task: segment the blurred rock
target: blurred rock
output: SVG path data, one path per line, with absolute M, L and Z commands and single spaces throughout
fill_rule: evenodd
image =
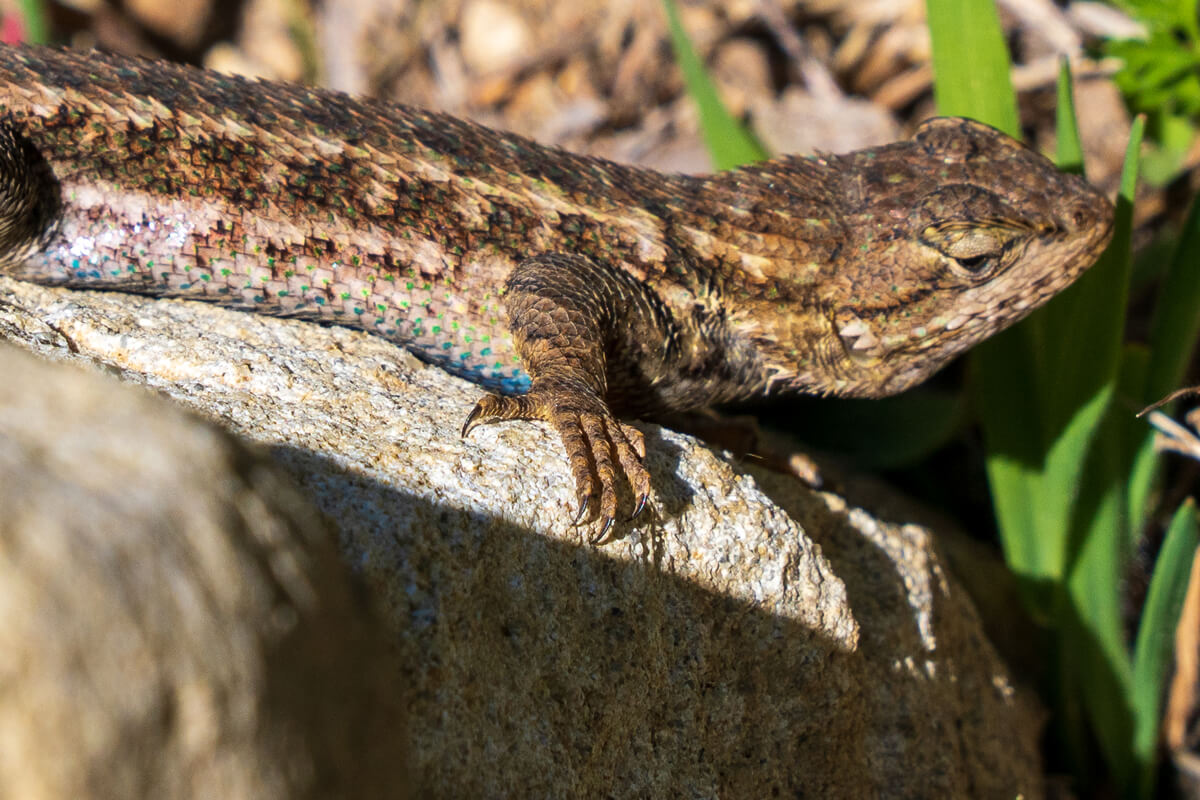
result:
M 50 365 L 5 345 L 0 354 L 0 587 L 0 798 L 369 798 L 406 796 L 405 722 L 387 687 L 395 672 L 362 598 L 355 594 L 321 518 L 274 464 L 166 400 L 81 369 Z

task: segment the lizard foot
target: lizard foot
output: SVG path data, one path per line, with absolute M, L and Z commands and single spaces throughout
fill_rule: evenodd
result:
M 518 419 L 547 421 L 557 430 L 566 449 L 580 507 L 572 524 L 579 525 L 599 519 L 598 533 L 590 539 L 593 544 L 606 544 L 618 511 L 617 485 L 621 476 L 626 480 L 635 498 L 632 520 L 644 509 L 649 496 L 650 477 L 642 462 L 645 455 L 644 436 L 640 431 L 616 419 L 601 400 L 590 393 L 574 390 L 535 387 L 530 393 L 518 396 L 484 395 L 468 416 L 462 431 L 464 437 L 479 424 Z

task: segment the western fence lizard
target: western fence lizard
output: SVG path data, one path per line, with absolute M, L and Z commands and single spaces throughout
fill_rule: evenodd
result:
M 1112 234 L 1112 206 L 1097 190 L 1002 133 L 968 119 L 938 118 L 922 123 L 912 140 L 842 155 L 792 156 L 705 177 L 664 174 L 570 153 L 433 112 L 291 85 L 252 81 L 165 63 L 31 47 L 0 50 L 0 273 L 39 283 L 201 299 L 264 313 L 350 325 L 395 340 L 422 358 L 489 390 L 468 417 L 463 434 L 479 423 L 510 419 L 545 419 L 558 431 L 566 448 L 580 506 L 577 520 L 599 516 L 602 539 L 619 510 L 618 491 L 626 480 L 640 512 L 650 491 L 642 434 L 616 417 L 650 416 L 758 397 L 799 393 L 870 397 L 892 394 L 920 382 L 961 352 L 1043 304 L 1091 265 Z

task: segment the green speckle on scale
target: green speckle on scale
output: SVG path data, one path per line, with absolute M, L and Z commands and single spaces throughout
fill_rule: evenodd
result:
M 232 271 L 228 269 L 224 268 L 223 267 L 220 271 L 220 272 L 223 277 L 229 277 L 232 273 Z
M 343 301 L 348 300 L 349 300 L 350 296 L 350 292 L 342 292 L 339 296 Z
M 360 307 L 355 307 L 352 312 L 356 315 L 361 315 L 364 313 L 364 309 Z
M 410 281 L 406 283 L 406 289 L 410 291 L 414 289 L 414 284 Z

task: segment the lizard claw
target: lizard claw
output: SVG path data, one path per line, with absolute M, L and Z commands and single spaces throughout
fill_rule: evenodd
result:
M 584 520 L 591 504 L 591 497 L 590 495 L 583 498 L 576 513 L 573 518 L 572 523 L 572 527 L 578 527 Z
M 482 410 L 482 401 L 475 405 L 473 409 L 469 414 L 462 428 L 461 434 L 461 438 L 466 438 L 471 431 L 475 426 Z
M 627 520 L 631 522 L 637 518 L 642 513 L 646 506 L 648 501 L 648 493 L 643 493 L 638 498 L 633 512 Z
M 615 522 L 615 517 L 607 517 L 597 534 L 590 539 L 590 543 L 595 546 L 607 544 L 612 540 L 609 537 L 609 533 Z

